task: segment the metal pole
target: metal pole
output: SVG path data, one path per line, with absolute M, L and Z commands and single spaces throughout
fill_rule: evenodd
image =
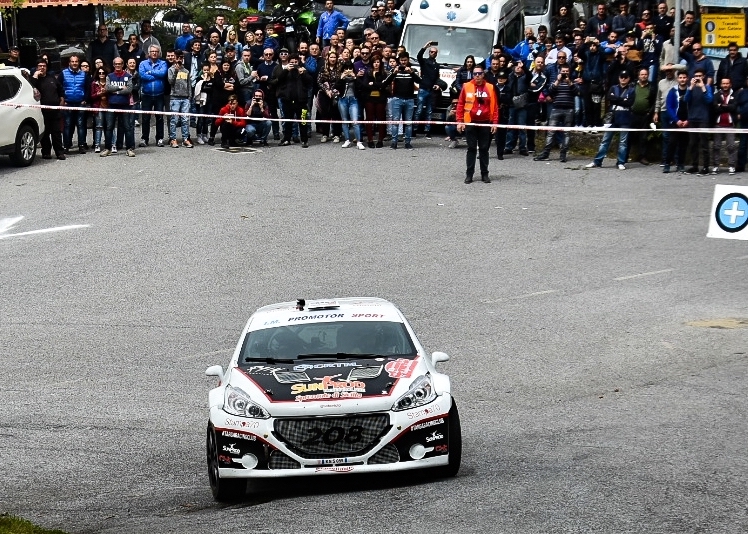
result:
M 674 63 L 678 64 L 680 60 L 681 32 L 681 18 L 682 0 L 675 0 L 675 8 L 674 27 L 675 31 L 674 38 Z

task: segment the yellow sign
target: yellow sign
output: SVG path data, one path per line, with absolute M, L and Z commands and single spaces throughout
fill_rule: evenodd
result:
M 740 48 L 746 45 L 746 21 L 745 14 L 741 13 L 735 13 L 733 14 L 702 14 L 701 25 L 702 44 L 707 47 L 727 47 L 730 42 L 736 42 Z

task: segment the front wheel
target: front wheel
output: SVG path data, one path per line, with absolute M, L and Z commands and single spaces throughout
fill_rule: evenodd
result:
M 461 464 L 462 448 L 461 426 L 458 409 L 453 398 L 451 408 L 448 415 L 448 440 L 449 450 L 448 448 L 449 461 L 448 465 L 435 468 L 435 475 L 439 478 L 448 478 L 455 477 L 459 470 Z
M 215 500 L 219 502 L 230 502 L 239 500 L 243 498 L 246 492 L 247 486 L 247 480 L 239 478 L 222 479 L 219 474 L 218 451 L 217 441 L 214 428 L 210 424 L 207 429 L 206 448 L 208 473 L 211 490 Z
M 24 125 L 19 128 L 16 137 L 15 148 L 11 158 L 14 165 L 21 167 L 25 167 L 30 165 L 34 161 L 36 154 L 37 135 L 32 127 L 28 125 Z

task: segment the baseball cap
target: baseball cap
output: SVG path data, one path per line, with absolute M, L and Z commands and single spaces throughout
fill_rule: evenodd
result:
M 508 78 L 509 76 L 507 71 L 505 70 L 499 70 L 496 75 L 496 78 L 499 79 L 504 78 Z
M 630 78 L 630 74 L 629 72 L 624 70 L 619 73 L 619 78 Z

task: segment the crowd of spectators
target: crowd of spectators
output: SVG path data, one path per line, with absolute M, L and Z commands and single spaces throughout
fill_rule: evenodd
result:
M 145 20 L 140 35 L 125 36 L 119 27 L 112 40 L 102 24 L 85 57 L 73 56 L 61 73 L 48 73 L 43 58 L 31 79 L 42 92 L 42 103 L 90 110 L 63 110 L 64 125 L 61 142 L 43 145 L 43 157 L 70 153 L 76 128 L 78 153 L 89 151 L 87 130 L 93 126 L 93 150 L 104 157 L 123 149 L 130 156 L 151 143 L 151 111 L 171 113 L 155 115 L 155 145 L 177 147 L 220 143 L 224 148 L 240 144 L 268 146 L 270 136 L 282 146 L 298 144 L 305 148 L 315 133 L 321 143 L 332 142 L 359 149 L 403 146 L 412 150 L 412 120 L 426 120 L 447 85 L 441 80 L 437 46 L 426 42 L 411 61 L 411 51 L 397 46 L 403 18 L 392 0 L 373 5 L 361 44 L 347 37 L 347 19 L 327 0 L 315 39 L 300 43 L 297 51 L 284 48 L 270 27 L 249 29 L 245 19 L 232 26 L 220 15 L 211 27 L 185 25 L 173 48 L 164 51 Z M 522 42 L 495 46 L 485 59 L 486 80 L 495 86 L 500 103 L 500 123 L 514 128 L 499 128 L 494 138 L 499 160 L 515 152 L 524 157 L 536 151 L 536 131 L 522 126 L 582 127 L 591 132 L 609 125 L 624 131 L 604 131 L 600 150 L 589 167 L 600 167 L 615 134 L 619 136 L 617 164 L 622 171 L 631 159 L 647 166 L 651 132 L 627 132 L 657 124 L 660 129 L 684 129 L 673 133 L 662 132 L 661 166 L 665 172 L 718 173 L 722 141 L 726 146 L 729 173 L 745 171 L 747 134 L 736 135 L 719 130 L 748 126 L 748 66 L 733 42 L 716 70 L 704 53 L 696 13 L 685 12 L 678 43 L 674 43 L 674 20 L 665 3 L 622 3 L 611 13 L 607 4 L 599 4 L 590 20 L 574 20 L 570 6 L 561 6 L 549 28 L 526 29 Z M 560 161 L 566 161 L 570 136 L 549 130 L 534 160 L 547 160 L 554 145 L 560 146 Z M 477 59 L 469 55 L 455 73 L 450 118 L 463 85 L 472 78 Z M 446 126 L 450 149 L 460 145 L 455 127 Z M 400 125 L 367 124 L 363 129 L 359 121 L 403 121 Z M 704 127 L 714 128 L 713 134 L 686 131 Z M 432 132 L 427 123 L 420 131 L 429 140 Z M 189 112 L 215 117 L 186 117 Z M 116 110 L 139 110 L 125 115 Z

